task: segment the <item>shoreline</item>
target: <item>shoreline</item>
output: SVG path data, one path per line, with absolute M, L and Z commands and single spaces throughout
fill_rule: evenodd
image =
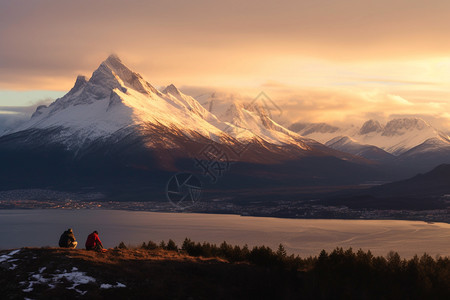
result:
M 46 206 L 42 207 L 36 206 L 5 207 L 0 204 L 0 210 L 64 210 L 68 211 L 75 210 L 105 210 L 116 211 L 139 212 L 164 213 L 169 214 L 173 213 L 182 214 L 194 214 L 217 215 L 224 215 L 245 217 L 266 218 L 297 220 L 358 220 L 401 221 L 413 221 L 422 222 L 430 224 L 440 223 L 445 224 L 450 224 L 450 217 L 446 220 L 432 216 L 430 216 L 430 212 L 436 211 L 448 215 L 441 210 L 426 210 L 422 211 L 412 210 L 371 210 L 371 212 L 390 213 L 394 215 L 400 213 L 414 213 L 428 216 L 423 218 L 415 217 L 406 218 L 385 216 L 386 217 L 360 217 L 356 216 L 352 217 L 324 217 L 319 214 L 317 217 L 311 216 L 306 217 L 302 216 L 288 216 L 252 214 L 233 212 L 208 211 L 182 210 L 172 207 L 172 209 L 154 209 L 150 208 L 144 209 L 138 207 L 119 207 L 97 206 L 100 204 L 89 204 L 93 207 L 74 207 L 60 206 L 60 202 L 56 202 L 55 206 Z M 114 202 L 114 204 L 127 204 L 134 203 L 145 204 L 154 203 L 152 202 Z M 38 201 L 31 201 L 34 203 L 41 203 Z

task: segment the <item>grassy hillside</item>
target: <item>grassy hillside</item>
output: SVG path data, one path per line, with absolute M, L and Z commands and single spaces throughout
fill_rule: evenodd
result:
M 374 257 L 368 252 L 337 249 L 330 253 L 322 251 L 318 257 L 303 258 L 287 255 L 282 247 L 277 252 L 263 246 L 251 249 L 236 247 L 225 244 L 218 246 L 205 243 L 201 244 L 186 240 L 181 250 L 167 250 L 177 245 L 170 244 L 157 245 L 151 242 L 135 249 L 116 248 L 104 253 L 81 250 L 54 248 L 25 248 L 16 250 L 0 251 L 0 294 L 3 299 L 71 299 L 75 298 L 92 299 L 298 299 L 400 299 L 445 299 L 450 297 L 450 262 L 448 258 L 434 259 L 426 255 L 403 261 L 396 253 L 391 253 L 386 257 Z

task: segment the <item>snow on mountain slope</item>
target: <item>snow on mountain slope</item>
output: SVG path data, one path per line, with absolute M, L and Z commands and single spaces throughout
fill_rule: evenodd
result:
M 196 114 L 204 119 L 207 118 L 211 120 L 216 120 L 217 118 L 207 111 L 200 103 L 190 96 L 186 95 L 181 92 L 172 84 L 164 89 L 162 93 L 168 98 L 172 101 L 174 105 L 178 106 L 179 108 L 186 109 Z
M 155 128 L 166 128 L 175 134 L 182 135 L 193 140 L 202 137 L 219 143 L 252 142 L 294 146 L 301 150 L 310 150 L 299 135 L 284 128 L 270 119 L 262 108 L 254 107 L 250 108 L 238 105 L 230 106 L 219 118 L 205 108 L 195 99 L 180 92 L 174 85 L 170 85 L 161 92 L 156 89 L 138 74 L 127 68 L 117 56 L 111 54 L 93 73 L 89 80 L 83 76 L 78 77 L 74 86 L 67 94 L 47 107 L 39 107 L 28 122 L 17 128 L 14 132 L 30 129 L 45 129 L 60 128 L 58 136 L 53 137 L 55 141 L 63 143 L 69 148 L 76 148 L 99 139 L 104 139 L 119 131 L 126 131 L 142 132 L 151 125 Z M 166 147 L 174 147 L 173 143 L 168 141 Z M 151 138 L 147 146 L 152 147 Z
M 437 137 L 428 139 L 421 144 L 409 150 L 402 155 L 404 157 L 413 157 L 418 156 L 422 154 L 428 154 L 433 153 L 436 155 L 440 154 L 444 154 L 450 157 L 450 141 L 444 137 Z
M 362 144 L 351 138 L 347 136 L 339 136 L 327 142 L 326 145 L 327 146 L 334 149 L 373 160 L 382 161 L 388 160 L 393 158 L 394 156 L 378 147 L 372 145 L 368 145 Z
M 299 144 L 303 147 L 307 148 L 306 143 L 309 139 L 305 139 L 297 133 L 287 129 L 273 120 L 270 114 L 269 108 L 255 101 L 249 101 L 238 96 L 228 94 L 215 94 L 200 98 L 201 103 L 205 109 L 216 115 L 218 119 L 233 125 L 225 130 L 240 139 L 250 132 L 260 137 L 264 140 L 273 144 Z
M 174 105 L 185 110 L 187 110 L 199 116 L 204 119 L 208 122 L 221 130 L 226 134 L 230 135 L 240 141 L 245 142 L 256 138 L 256 134 L 247 128 L 243 128 L 238 126 L 232 122 L 227 122 L 227 120 L 222 118 L 219 119 L 216 115 L 212 113 L 205 108 L 196 100 L 192 97 L 184 94 L 180 91 L 172 84 L 163 90 L 163 94 L 166 96 L 165 98 L 172 102 Z M 267 139 L 263 137 L 257 136 L 263 139 L 267 141 Z

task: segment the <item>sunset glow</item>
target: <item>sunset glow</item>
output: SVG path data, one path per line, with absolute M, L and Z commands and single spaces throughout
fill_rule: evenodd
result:
M 0 4 L 0 35 L 2 39 L 0 54 L 0 89 L 4 91 L 0 100 L 0 106 L 26 105 L 19 96 L 5 97 L 5 91 L 21 91 L 38 90 L 63 92 L 69 90 L 78 74 L 88 75 L 109 53 L 116 53 L 125 61 L 153 84 L 161 87 L 173 83 L 195 96 L 205 91 L 224 91 L 253 97 L 263 90 L 284 107 L 290 122 L 301 120 L 312 122 L 330 121 L 339 122 L 348 121 L 361 122 L 370 115 L 385 120 L 394 115 L 419 114 L 439 126 L 448 126 L 450 79 L 450 44 L 447 37 L 450 27 L 447 16 L 450 6 L 449 1 L 359 1 L 355 0 L 335 1 L 229 1 L 225 3 L 206 1 L 178 1 L 147 3 L 134 1 L 81 1 L 74 3 L 62 3 L 58 1 L 14 2 Z M 35 102 L 44 99 L 36 95 Z
M 0 295 L 6 299 L 426 299 L 450 299 L 450 0 L 164 0 L 32 0 L 0 0 Z

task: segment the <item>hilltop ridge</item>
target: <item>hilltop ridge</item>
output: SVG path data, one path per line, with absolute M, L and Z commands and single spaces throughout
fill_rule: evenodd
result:
M 275 252 L 264 246 L 254 248 L 250 251 L 224 243 L 218 249 L 221 257 L 209 257 L 216 246 L 208 243 L 196 244 L 186 240 L 182 251 L 163 249 L 150 243 L 139 248 L 127 249 L 122 245 L 105 253 L 82 250 L 55 248 L 25 248 L 0 252 L 0 293 L 4 299 L 59 299 L 63 298 L 78 299 L 145 299 L 221 299 L 346 299 L 353 298 L 376 299 L 418 298 L 427 299 L 444 299 L 450 297 L 450 281 L 447 275 L 450 270 L 450 261 L 448 257 L 434 259 L 427 254 L 407 260 L 403 259 L 395 252 L 389 252 L 386 257 L 374 256 L 367 251 L 337 248 L 330 253 L 322 250 L 318 256 L 302 258 L 287 254 L 282 246 Z

